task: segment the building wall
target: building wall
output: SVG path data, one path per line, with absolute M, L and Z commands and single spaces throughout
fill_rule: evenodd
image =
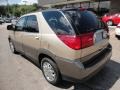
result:
M 49 4 L 53 4 L 63 2 L 68 0 L 38 0 L 40 6 Z
M 102 1 L 102 3 L 101 1 L 99 7 L 101 8 L 105 8 L 110 9 L 110 5 L 111 5 L 110 1 Z M 98 4 L 99 4 L 98 2 L 94 2 L 90 4 L 90 7 L 93 8 L 98 8 Z
M 120 0 L 100 0 L 103 1 L 111 1 L 111 6 L 110 3 L 103 3 L 105 2 L 101 3 L 100 7 L 101 6 L 107 8 L 111 7 L 110 8 L 111 10 L 115 9 L 120 10 L 120 5 L 119 7 L 120 3 Z M 46 5 L 49 4 L 53 4 L 67 1 L 69 0 L 38 0 L 40 6 Z M 99 1 L 97 0 L 90 0 L 93 1 Z M 96 5 L 97 5 L 97 4 L 96 3 Z
M 120 10 L 120 0 L 111 0 L 111 9 L 115 9 Z

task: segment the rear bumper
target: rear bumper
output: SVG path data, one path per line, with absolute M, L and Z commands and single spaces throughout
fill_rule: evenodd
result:
M 110 59 L 112 55 L 112 48 L 110 44 L 109 46 L 100 53 L 98 54 L 94 57 L 93 57 L 89 60 L 86 61 L 88 62 L 80 62 L 80 60 L 74 60 L 70 61 L 72 60 L 68 60 L 58 57 L 56 57 L 57 63 L 61 73 L 63 77 L 63 79 L 70 81 L 76 82 L 80 81 L 84 81 L 86 79 L 91 77 L 97 73 L 97 72 L 101 70 L 104 65 L 105 65 L 108 60 L 110 60 Z M 86 56 L 89 57 L 91 56 Z M 84 59 L 83 57 L 82 59 Z M 86 57 L 85 58 L 86 60 Z

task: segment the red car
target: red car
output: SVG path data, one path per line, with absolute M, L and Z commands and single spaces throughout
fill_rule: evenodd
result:
M 103 22 L 105 22 L 108 26 L 117 25 L 120 23 L 120 13 L 115 13 L 117 14 L 107 14 L 102 17 Z

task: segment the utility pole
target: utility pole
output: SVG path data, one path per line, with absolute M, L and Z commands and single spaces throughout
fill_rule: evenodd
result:
M 100 10 L 100 4 L 101 0 L 99 0 L 98 3 L 98 13 Z

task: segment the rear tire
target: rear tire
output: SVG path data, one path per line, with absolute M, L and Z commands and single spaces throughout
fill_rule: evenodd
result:
M 42 59 L 41 64 L 41 68 L 44 76 L 46 80 L 50 83 L 54 85 L 58 85 L 59 82 L 60 84 L 61 79 L 60 72 L 59 74 L 59 69 L 58 69 L 56 64 L 50 59 L 46 57 Z

